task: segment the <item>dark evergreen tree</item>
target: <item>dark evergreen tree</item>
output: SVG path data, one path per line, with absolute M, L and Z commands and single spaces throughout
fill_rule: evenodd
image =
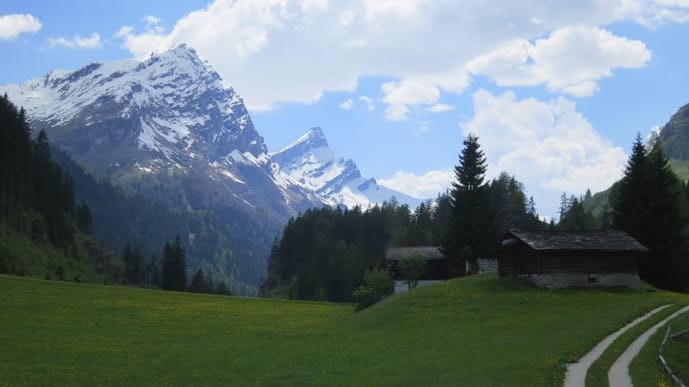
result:
M 614 200 L 613 217 L 612 222 L 614 228 L 626 231 L 630 235 L 636 237 L 637 239 L 643 235 L 649 215 L 644 210 L 649 199 L 645 178 L 648 174 L 648 167 L 646 161 L 647 154 L 640 133 L 637 134 L 630 157 L 627 163 L 617 196 Z
M 173 255 L 174 259 L 175 281 L 175 290 L 182 291 L 186 290 L 187 285 L 186 276 L 186 261 L 185 252 L 181 244 L 181 239 L 179 235 L 177 235 L 174 242 L 172 246 Z
M 125 269 L 124 278 L 129 284 L 140 285 L 144 283 L 146 278 L 146 268 L 144 255 L 140 244 L 136 243 L 132 244 L 128 243 L 122 253 L 122 258 L 125 264 Z
M 198 268 L 192 277 L 191 282 L 189 286 L 189 291 L 195 293 L 204 293 L 209 292 L 209 283 L 205 273 L 201 268 Z
M 570 205 L 569 200 L 567 197 L 566 193 L 563 192 L 563 193 L 560 198 L 559 215 L 559 219 L 560 221 L 564 218 L 565 214 L 568 210 Z
M 648 153 L 641 140 L 638 134 L 614 203 L 613 216 L 613 226 L 628 233 L 650 249 L 650 254 L 640 262 L 640 276 L 658 287 L 681 291 L 689 291 L 689 255 L 687 251 L 687 224 L 689 213 L 683 190 L 683 185 L 669 167 L 659 143 Z
M 579 199 L 573 197 L 568 200 L 568 206 L 558 224 L 558 229 L 562 231 L 574 231 L 576 232 L 596 230 L 598 226 L 593 216 L 590 212 L 585 211 L 583 204 Z
M 651 249 L 652 255 L 649 259 L 641 261 L 640 274 L 650 282 L 660 287 L 673 290 L 689 292 L 689 256 L 686 231 L 689 218 L 689 212 L 684 196 L 682 183 L 671 170 L 659 144 L 656 144 L 647 157 L 648 173 L 646 177 L 647 201 L 646 206 L 649 216 L 640 241 Z
M 486 159 L 476 136 L 471 134 L 463 141 L 464 147 L 459 156 L 459 163 L 455 168 L 456 181 L 452 183 L 451 198 L 452 209 L 442 247 L 443 253 L 448 257 L 453 275 L 465 275 L 465 261 L 471 262 L 476 258 L 489 251 L 494 240 L 494 215 L 491 207 L 489 187 L 484 183 L 484 175 L 486 171 Z
M 179 290 L 177 287 L 178 280 L 177 278 L 178 274 L 177 267 L 177 260 L 175 252 L 172 246 L 169 242 L 166 242 L 162 254 L 161 286 L 162 290 Z
M 225 281 L 221 280 L 220 282 L 219 280 L 215 293 L 219 295 L 231 295 L 231 293 L 228 287 L 227 286 Z

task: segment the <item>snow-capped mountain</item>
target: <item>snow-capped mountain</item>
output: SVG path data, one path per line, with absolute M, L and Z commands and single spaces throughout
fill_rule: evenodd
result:
M 336 156 L 330 147 L 321 128 L 316 127 L 310 129 L 296 141 L 282 149 L 269 155 L 292 180 L 303 187 L 316 193 L 327 200 L 330 205 L 343 205 L 350 208 L 358 205 L 363 208 L 389 200 L 394 197 L 398 202 L 407 204 L 414 209 L 422 201 L 378 184 L 374 178 L 363 178 L 355 163 L 351 160 Z
M 0 92 L 6 92 L 13 102 L 25 108 L 33 128 L 46 130 L 51 141 L 64 149 L 85 166 L 126 186 L 143 187 L 169 183 L 169 176 L 185 176 L 194 180 L 193 192 L 170 200 L 191 209 L 206 208 L 209 204 L 261 208 L 284 218 L 306 208 L 324 203 L 321 198 L 292 181 L 270 158 L 263 139 L 256 130 L 242 100 L 232 88 L 225 87 L 219 75 L 200 59 L 192 48 L 183 44 L 142 61 L 132 60 L 90 64 L 76 71 L 54 71 L 41 78 L 0 88 Z

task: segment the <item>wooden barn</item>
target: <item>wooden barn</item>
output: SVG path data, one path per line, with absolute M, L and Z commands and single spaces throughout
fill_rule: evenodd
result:
M 499 258 L 498 269 L 501 276 L 513 275 L 525 278 L 545 288 L 587 287 L 628 287 L 637 289 L 641 286 L 638 274 L 638 265 L 640 258 L 649 251 L 636 240 L 624 232 L 612 230 L 608 231 L 578 232 L 525 232 L 513 230 L 503 235 L 502 252 Z
M 423 259 L 425 262 L 425 268 L 423 274 L 419 280 L 417 286 L 425 286 L 449 278 L 449 273 L 448 260 L 437 247 L 431 246 L 423 246 L 419 247 L 403 247 L 389 248 L 386 252 L 385 261 L 390 270 L 395 281 L 395 294 L 409 290 L 405 280 L 397 268 L 397 263 L 401 260 L 416 257 Z

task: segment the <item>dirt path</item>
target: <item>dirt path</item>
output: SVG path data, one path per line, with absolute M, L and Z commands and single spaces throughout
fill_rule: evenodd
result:
M 636 339 L 615 362 L 609 370 L 608 377 L 609 385 L 613 387 L 633 387 L 631 376 L 629 372 L 629 366 L 631 362 L 638 354 L 642 348 L 649 339 L 660 327 L 664 325 L 673 318 L 682 313 L 689 311 L 689 306 L 682 308 L 649 329 Z
M 653 315 L 670 306 L 671 305 L 665 305 L 654 309 L 646 314 L 636 319 L 612 334 L 606 337 L 595 346 L 590 352 L 585 355 L 576 363 L 567 365 L 567 371 L 565 377 L 564 387 L 584 387 L 587 372 L 590 367 L 617 338 L 631 328 Z

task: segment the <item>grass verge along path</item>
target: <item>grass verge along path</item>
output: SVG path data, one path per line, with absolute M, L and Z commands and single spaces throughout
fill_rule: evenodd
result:
M 669 366 L 672 370 L 685 384 L 689 383 L 689 333 L 686 333 L 667 342 L 663 352 L 663 355 Z M 680 316 L 671 323 L 672 329 L 671 333 L 681 332 L 689 329 L 689 313 Z

